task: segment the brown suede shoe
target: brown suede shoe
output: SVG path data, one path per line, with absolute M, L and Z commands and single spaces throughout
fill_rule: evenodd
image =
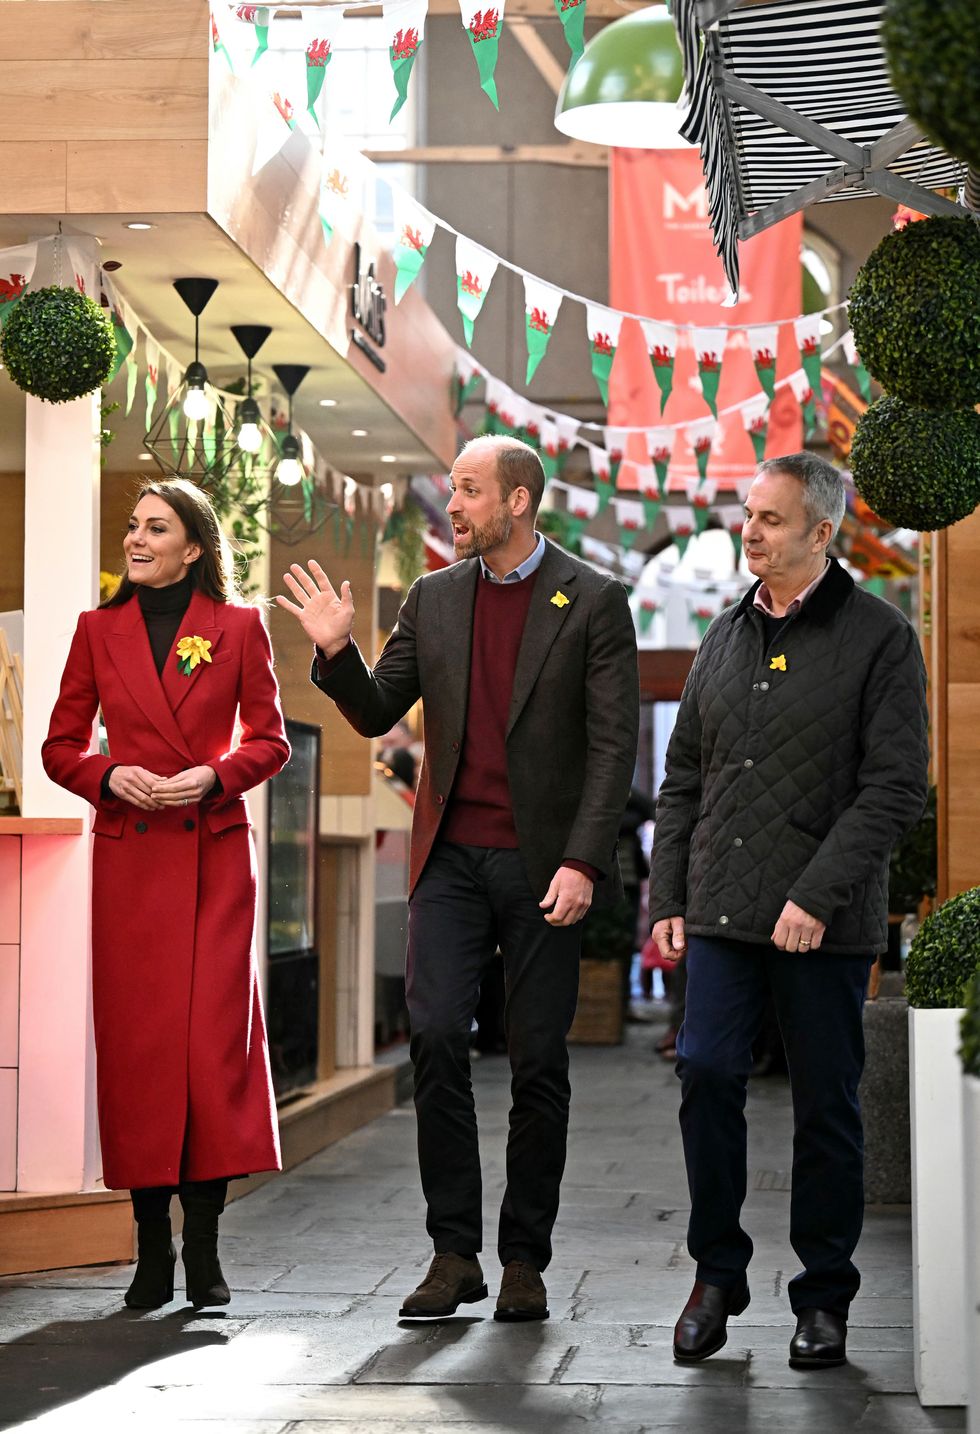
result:
M 434 1256 L 424 1281 L 404 1300 L 398 1318 L 413 1319 L 427 1319 L 442 1318 L 452 1315 L 461 1303 L 471 1303 L 487 1298 L 488 1291 L 478 1259 L 468 1259 L 453 1253 L 445 1253 Z
M 501 1322 L 516 1322 L 548 1319 L 549 1315 L 546 1288 L 541 1275 L 535 1267 L 525 1261 L 511 1260 L 504 1268 L 494 1319 Z

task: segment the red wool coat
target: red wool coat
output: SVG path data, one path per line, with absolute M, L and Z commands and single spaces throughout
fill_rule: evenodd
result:
M 280 1168 L 278 1135 L 254 949 L 255 862 L 244 792 L 278 773 L 289 757 L 269 640 L 258 609 L 217 602 L 195 591 L 178 633 L 210 640 L 212 660 L 182 676 L 173 649 L 159 678 L 138 601 L 80 615 L 42 755 L 50 779 L 87 799 L 95 807 L 93 887 L 93 1000 L 104 1183 L 112 1189 L 157 1186 Z M 213 765 L 224 789 L 217 800 L 147 812 L 119 799 L 101 800 L 102 775 L 111 764 L 139 765 L 164 778 L 196 765 Z M 101 705 L 112 757 L 89 753 L 92 720 Z M 240 724 L 240 743 L 233 749 L 236 714 Z

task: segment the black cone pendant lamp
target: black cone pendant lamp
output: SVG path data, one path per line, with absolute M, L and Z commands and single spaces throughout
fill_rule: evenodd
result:
M 285 487 L 295 486 L 306 476 L 301 457 L 301 450 L 299 442 L 292 432 L 293 412 L 293 396 L 309 371 L 309 365 L 273 365 L 273 369 L 288 399 L 288 417 L 287 430 L 280 443 L 280 459 L 276 472 L 276 480 Z
M 188 478 L 206 487 L 215 469 L 222 466 L 221 456 L 215 450 L 221 435 L 229 430 L 230 422 L 220 396 L 210 382 L 207 371 L 200 358 L 200 318 L 218 287 L 218 281 L 212 278 L 188 277 L 175 280 L 173 286 L 185 306 L 194 317 L 194 358 L 185 371 L 180 385 L 169 395 L 161 413 L 145 437 L 145 446 L 163 472 Z

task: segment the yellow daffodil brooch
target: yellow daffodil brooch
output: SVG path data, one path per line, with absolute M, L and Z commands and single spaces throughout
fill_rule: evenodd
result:
M 178 662 L 178 670 L 185 676 L 190 676 L 195 668 L 203 661 L 210 664 L 212 660 L 210 654 L 211 642 L 198 636 L 183 636 L 178 640 L 176 651 Z
M 550 599 L 551 603 L 560 609 L 569 603 L 570 599 L 562 592 L 559 589 Z
M 777 670 L 783 672 L 787 672 L 787 663 L 785 655 L 781 654 L 772 659 L 770 663 L 770 670 Z

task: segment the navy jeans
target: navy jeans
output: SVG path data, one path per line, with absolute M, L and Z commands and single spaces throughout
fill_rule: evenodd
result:
M 482 1247 L 482 1183 L 475 1108 L 470 1077 L 469 1037 L 483 973 L 499 944 L 504 964 L 506 1033 L 512 1076 L 512 1099 L 506 1157 L 507 1183 L 500 1214 L 498 1249 L 502 1264 L 519 1258 L 544 1271 L 551 1258 L 551 1233 L 558 1211 L 560 1183 L 564 1169 L 570 1092 L 566 1036 L 575 1013 L 582 925 L 555 929 L 546 922 L 530 887 L 519 851 L 441 842 L 433 852 L 410 900 L 407 981 L 421 1179 L 427 1206 L 427 1228 L 437 1252 L 474 1256 Z
M 861 1280 L 852 1258 L 864 1222 L 863 1139 L 858 1093 L 864 1058 L 862 1011 L 871 958 L 782 952 L 773 946 L 694 936 L 688 938 L 686 1011 L 677 1042 L 677 1070 L 683 1086 L 680 1120 L 692 1207 L 687 1243 L 701 1281 L 729 1288 L 741 1282 L 754 1248 L 739 1219 L 747 1185 L 745 1102 L 752 1047 L 771 992 L 784 1042 L 792 1087 L 794 1122 L 790 1241 L 804 1268 L 787 1287 L 793 1311 L 817 1307 L 845 1316 Z

